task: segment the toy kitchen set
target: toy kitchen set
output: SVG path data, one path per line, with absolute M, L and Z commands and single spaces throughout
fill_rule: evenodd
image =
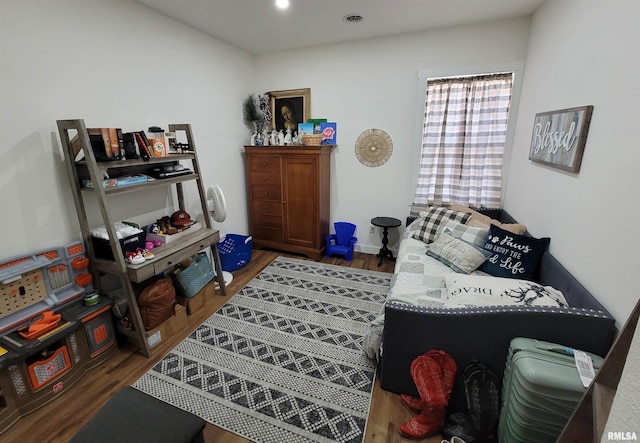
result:
M 66 246 L 39 251 L 0 262 L 0 434 L 23 416 L 37 409 L 59 396 L 83 376 L 87 371 L 103 362 L 117 351 L 111 309 L 112 301 L 107 297 L 101 297 L 93 290 L 92 277 L 88 270 L 89 261 L 82 242 L 77 242 Z

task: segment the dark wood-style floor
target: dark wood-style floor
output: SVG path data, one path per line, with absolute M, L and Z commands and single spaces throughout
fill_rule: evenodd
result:
M 91 370 L 65 393 L 40 409 L 20 419 L 0 436 L 1 442 L 67 442 L 88 419 L 122 386 L 131 385 L 200 324 L 214 312 L 279 255 L 286 255 L 275 251 L 254 250 L 251 263 L 234 273 L 234 279 L 227 287 L 227 296 L 217 295 L 202 308 L 189 317 L 188 327 L 157 345 L 151 358 L 146 358 L 130 345 L 123 346 L 116 354 L 100 366 Z M 381 389 L 376 381 L 366 432 L 365 442 L 407 442 L 411 441 L 400 436 L 398 428 L 403 422 L 411 418 L 412 414 L 402 406 L 397 395 Z M 347 262 L 339 257 L 323 258 L 321 262 L 384 272 L 393 272 L 394 264 L 387 258 L 379 268 L 378 258 L 371 254 L 355 253 L 352 262 Z M 248 440 L 207 423 L 204 434 L 206 442 L 233 443 L 242 443 Z M 428 443 L 440 443 L 439 435 L 422 441 Z

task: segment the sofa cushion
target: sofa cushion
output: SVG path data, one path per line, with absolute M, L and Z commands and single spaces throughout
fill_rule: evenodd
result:
M 529 236 L 519 235 L 505 230 L 495 225 L 491 225 L 484 247 L 493 254 L 483 263 L 480 269 L 485 272 L 494 276 L 532 280 L 541 257 L 544 252 L 547 248 L 550 242 L 550 238 L 536 238 Z
M 454 236 L 452 231 L 446 226 L 440 233 L 434 242 L 427 246 L 426 254 L 435 258 L 447 265 L 456 272 L 468 274 L 477 269 L 491 254 L 490 252 L 485 250 Z
M 456 204 L 452 204 L 449 208 L 454 211 L 470 213 L 470 217 L 467 223 L 468 225 L 476 227 L 487 227 L 494 225 L 501 227 L 501 228 L 516 234 L 524 234 L 526 231 L 526 226 L 518 223 L 503 223 L 488 216 L 480 213 L 467 206 Z
M 440 226 L 443 221 L 453 220 L 463 224 L 466 223 L 470 216 L 470 214 L 451 210 L 445 207 L 439 206 L 434 206 L 421 213 L 418 220 L 417 229 L 414 233 L 413 237 L 428 244 L 434 241 L 438 233 Z
M 450 234 L 457 238 L 473 244 L 481 248 L 484 246 L 489 229 L 489 226 L 483 227 L 474 227 L 467 224 L 462 224 L 452 220 L 450 220 L 441 224 L 440 232 L 443 232 L 445 229 L 450 231 Z
M 527 280 L 486 276 L 452 274 L 445 277 L 445 284 L 449 298 L 442 307 L 485 306 L 501 306 L 505 305 L 518 306 L 543 306 L 568 307 L 567 302 L 561 292 L 549 286 L 545 287 L 537 283 Z

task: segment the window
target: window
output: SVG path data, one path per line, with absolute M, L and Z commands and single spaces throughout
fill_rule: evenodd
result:
M 421 144 L 420 167 L 414 200 L 414 205 L 459 203 L 475 207 L 497 208 L 501 206 L 503 164 L 514 78 L 514 72 L 459 77 L 427 78 Z

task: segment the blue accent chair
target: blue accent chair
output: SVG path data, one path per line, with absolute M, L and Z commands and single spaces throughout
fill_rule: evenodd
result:
M 357 237 L 353 236 L 356 228 L 356 225 L 346 222 L 335 222 L 334 225 L 336 234 L 332 234 L 326 237 L 326 257 L 330 257 L 332 254 L 343 255 L 348 263 L 352 260 L 354 245 L 357 241 Z

